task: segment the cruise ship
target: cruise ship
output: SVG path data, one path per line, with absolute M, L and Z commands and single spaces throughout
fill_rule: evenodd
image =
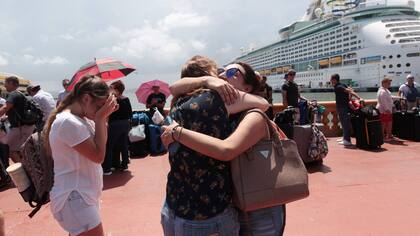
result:
M 392 86 L 395 88 L 404 83 L 408 74 L 414 75 L 418 84 L 420 73 L 420 13 L 414 9 L 415 1 L 401 1 L 393 2 L 385 0 L 381 1 L 357 0 L 313 0 L 301 21 L 296 22 L 279 30 L 280 39 L 273 43 L 261 48 L 244 51 L 236 60 L 247 62 L 263 75 L 267 76 L 268 83 L 273 86 L 274 90 L 279 90 L 284 82 L 284 74 L 291 69 L 297 70 L 295 81 L 304 91 L 324 91 L 332 89 L 329 79 L 332 74 L 339 73 L 342 81 L 359 91 L 376 91 L 380 84 L 381 79 L 385 76 L 389 76 L 393 78 Z

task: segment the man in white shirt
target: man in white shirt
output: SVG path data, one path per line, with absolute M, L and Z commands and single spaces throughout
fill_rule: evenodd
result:
M 62 85 L 64 89 L 59 92 L 56 105 L 58 108 L 58 106 L 64 99 L 69 92 L 68 93 L 67 89 L 70 84 L 70 83 L 69 79 L 65 79 L 63 80 L 62 81 Z
M 45 123 L 53 109 L 55 109 L 55 101 L 52 95 L 49 93 L 42 90 L 41 89 L 40 85 L 37 85 L 33 86 L 28 86 L 27 89 L 28 94 L 33 97 L 33 100 L 38 103 L 43 113 L 43 122 Z

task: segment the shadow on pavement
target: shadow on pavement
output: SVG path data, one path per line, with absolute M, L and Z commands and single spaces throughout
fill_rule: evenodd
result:
M 103 183 L 104 181 L 103 191 L 114 188 L 118 187 L 123 186 L 130 181 L 133 177 L 133 176 L 130 171 L 122 172 L 120 172 L 116 171 L 118 172 L 113 172 L 113 174 L 109 176 L 103 176 Z
M 305 165 L 309 174 L 315 173 L 317 172 L 321 172 L 325 174 L 328 173 L 332 172 L 332 169 L 328 166 L 322 163 L 318 162 L 312 162 L 314 163 L 309 163 Z

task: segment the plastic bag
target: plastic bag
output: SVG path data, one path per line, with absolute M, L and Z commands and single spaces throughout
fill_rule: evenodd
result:
M 145 126 L 143 123 L 132 128 L 129 132 L 129 141 L 132 143 L 144 140 L 146 137 L 145 130 Z
M 152 122 L 153 120 L 154 124 L 159 125 L 163 123 L 164 122 L 164 118 L 162 114 L 159 112 L 160 111 L 156 109 L 156 110 L 153 115 L 152 118 Z

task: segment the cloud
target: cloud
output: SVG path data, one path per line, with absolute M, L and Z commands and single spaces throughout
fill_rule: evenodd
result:
M 68 33 L 60 35 L 58 37 L 65 40 L 73 40 L 74 38 L 74 36 Z
M 201 16 L 196 13 L 188 13 L 176 12 L 166 16 L 164 19 L 158 22 L 158 27 L 163 30 L 172 30 L 178 28 L 192 27 L 205 26 L 209 23 L 210 19 L 206 16 Z
M 28 54 L 25 54 L 23 57 L 25 60 L 32 64 L 37 65 L 43 65 L 47 64 L 52 65 L 60 65 L 69 64 L 69 61 L 65 58 L 59 56 L 51 57 L 36 57 L 32 55 Z
M 169 14 L 155 24 L 152 24 L 147 21 L 144 22 L 143 26 L 125 31 L 114 26 L 108 27 L 104 34 L 114 35 L 119 35 L 120 39 L 113 46 L 109 46 L 99 50 L 105 53 L 110 51 L 123 54 L 140 59 L 151 59 L 160 62 L 173 62 L 174 60 L 185 59 L 193 51 L 196 53 L 203 50 L 207 47 L 206 43 L 199 39 L 195 39 L 193 35 L 183 34 L 181 30 L 207 26 L 210 22 L 209 17 L 200 15 L 194 12 L 178 12 L 177 11 Z
M 9 62 L 4 56 L 0 55 L 0 66 L 5 66 L 9 64 Z
M 230 53 L 233 49 L 232 45 L 228 44 L 226 44 L 226 45 L 218 50 L 216 51 L 219 53 L 223 54 Z

